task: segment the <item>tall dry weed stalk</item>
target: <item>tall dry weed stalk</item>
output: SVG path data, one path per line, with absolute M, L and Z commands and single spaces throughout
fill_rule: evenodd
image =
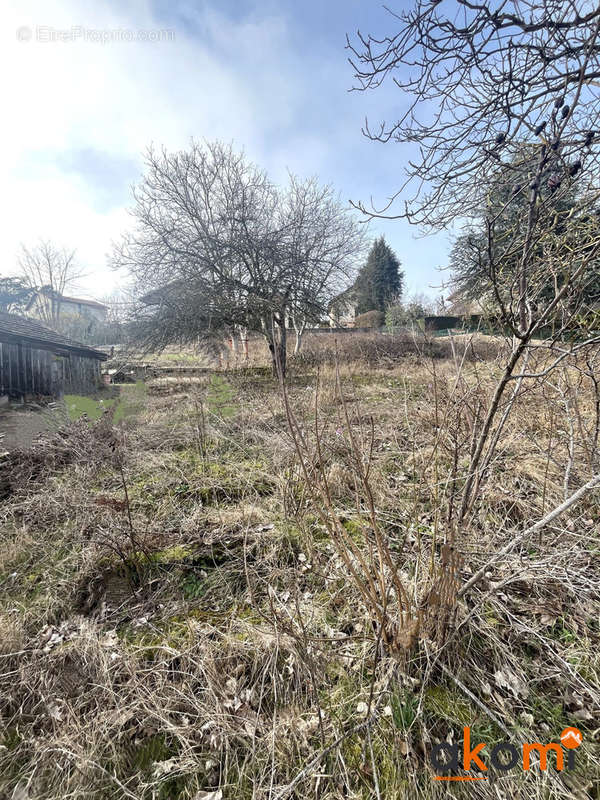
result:
M 351 419 L 347 402 L 341 384 L 339 368 L 335 370 L 335 399 L 337 403 L 338 430 L 343 439 L 351 470 L 359 521 L 357 528 L 348 529 L 334 503 L 326 465 L 324 436 L 325 428 L 321 418 L 319 402 L 320 385 L 317 373 L 311 431 L 298 419 L 292 408 L 285 380 L 280 371 L 280 387 L 288 427 L 308 493 L 320 522 L 324 526 L 367 610 L 374 626 L 377 639 L 388 652 L 398 657 L 409 652 L 416 643 L 420 627 L 420 613 L 400 574 L 401 553 L 393 552 L 377 516 L 370 478 L 374 438 L 373 421 L 371 417 L 367 433 L 357 430 Z
M 537 532 L 541 537 L 542 530 L 598 486 L 598 396 L 593 369 L 596 355 L 576 347 L 569 361 L 552 357 L 548 371 L 548 352 L 536 350 L 528 338 L 507 349 L 504 361 L 501 347 L 497 349 L 500 378 L 494 379 L 495 368 L 482 370 L 476 361 L 469 360 L 470 346 L 455 349 L 450 374 L 441 375 L 434 357 L 429 360 L 433 391 L 431 409 L 433 434 L 432 445 L 421 452 L 413 448 L 413 459 L 418 467 L 417 482 L 431 497 L 433 524 L 432 537 L 424 541 L 418 533 L 416 560 L 410 585 L 401 567 L 406 564 L 406 548 L 391 547 L 376 509 L 372 484 L 375 433 L 372 417 L 357 423 L 341 383 L 339 364 L 335 368 L 334 393 L 338 430 L 337 444 L 343 442 L 344 458 L 354 491 L 358 525 L 349 527 L 336 503 L 328 467 L 328 424 L 321 410 L 321 388 L 318 372 L 310 425 L 293 410 L 286 382 L 280 374 L 280 388 L 288 427 L 307 494 L 362 599 L 385 651 L 397 656 L 409 652 L 421 637 L 443 644 L 454 625 L 459 599 L 485 575 L 487 570 Z M 487 554 L 485 563 L 463 578 L 464 557 L 476 542 L 479 510 L 495 468 L 503 462 L 512 430 L 511 422 L 526 394 L 533 391 L 546 398 L 545 412 L 551 412 L 553 429 L 560 425 L 567 433 L 563 502 L 546 511 L 548 470 L 562 455 L 554 452 L 551 436 L 546 456 L 541 519 L 530 519 L 520 532 L 507 516 L 499 536 L 510 536 L 509 544 Z M 573 492 L 575 464 L 587 463 L 592 477 Z M 561 374 L 559 384 L 553 383 L 553 376 Z M 415 496 L 415 515 L 419 505 Z

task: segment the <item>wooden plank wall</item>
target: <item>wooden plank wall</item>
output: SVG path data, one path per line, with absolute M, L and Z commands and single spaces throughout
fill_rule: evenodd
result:
M 63 393 L 84 394 L 93 392 L 100 386 L 100 362 L 96 359 L 72 355 L 63 357 L 47 351 L 35 349 L 17 344 L 0 343 L 0 395 L 6 394 L 15 397 L 27 394 L 59 396 Z
M 84 394 L 96 391 L 101 384 L 100 361 L 96 359 L 72 355 L 67 359 L 63 359 L 64 365 L 64 393 Z

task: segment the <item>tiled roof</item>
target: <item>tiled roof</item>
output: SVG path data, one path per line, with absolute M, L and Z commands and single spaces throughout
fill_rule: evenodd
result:
M 72 297 L 67 296 L 56 293 L 55 296 L 57 301 L 67 304 L 71 304 L 84 305 L 104 310 L 108 310 L 108 306 L 92 299 Z M 48 287 L 43 287 L 33 293 L 29 302 L 27 308 L 31 308 L 40 297 L 52 297 L 53 293 Z
M 84 305 L 86 305 L 102 309 L 108 309 L 108 307 L 104 304 L 94 300 L 84 298 L 80 298 L 65 296 L 63 295 L 61 298 L 61 302 Z
M 14 314 L 0 312 L 0 341 L 12 342 L 21 341 L 25 344 L 35 348 L 59 352 L 69 351 L 77 355 L 104 360 L 108 357 L 105 353 L 72 340 L 48 328 L 35 320 Z

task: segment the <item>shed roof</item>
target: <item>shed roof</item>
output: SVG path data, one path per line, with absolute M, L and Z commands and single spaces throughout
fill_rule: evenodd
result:
M 11 313 L 0 312 L 0 341 L 12 344 L 20 343 L 32 348 L 54 352 L 58 354 L 71 354 L 99 360 L 107 360 L 108 354 L 72 340 L 48 328 L 35 320 Z

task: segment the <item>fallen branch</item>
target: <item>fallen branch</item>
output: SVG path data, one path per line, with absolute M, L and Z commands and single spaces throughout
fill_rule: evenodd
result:
M 484 576 L 489 567 L 518 547 L 524 541 L 533 534 L 541 530 L 570 508 L 589 492 L 600 484 L 600 473 L 591 478 L 587 483 L 582 486 L 562 503 L 551 511 L 540 520 L 519 535 L 503 548 L 495 554 L 459 589 L 457 596 L 461 597 Z

